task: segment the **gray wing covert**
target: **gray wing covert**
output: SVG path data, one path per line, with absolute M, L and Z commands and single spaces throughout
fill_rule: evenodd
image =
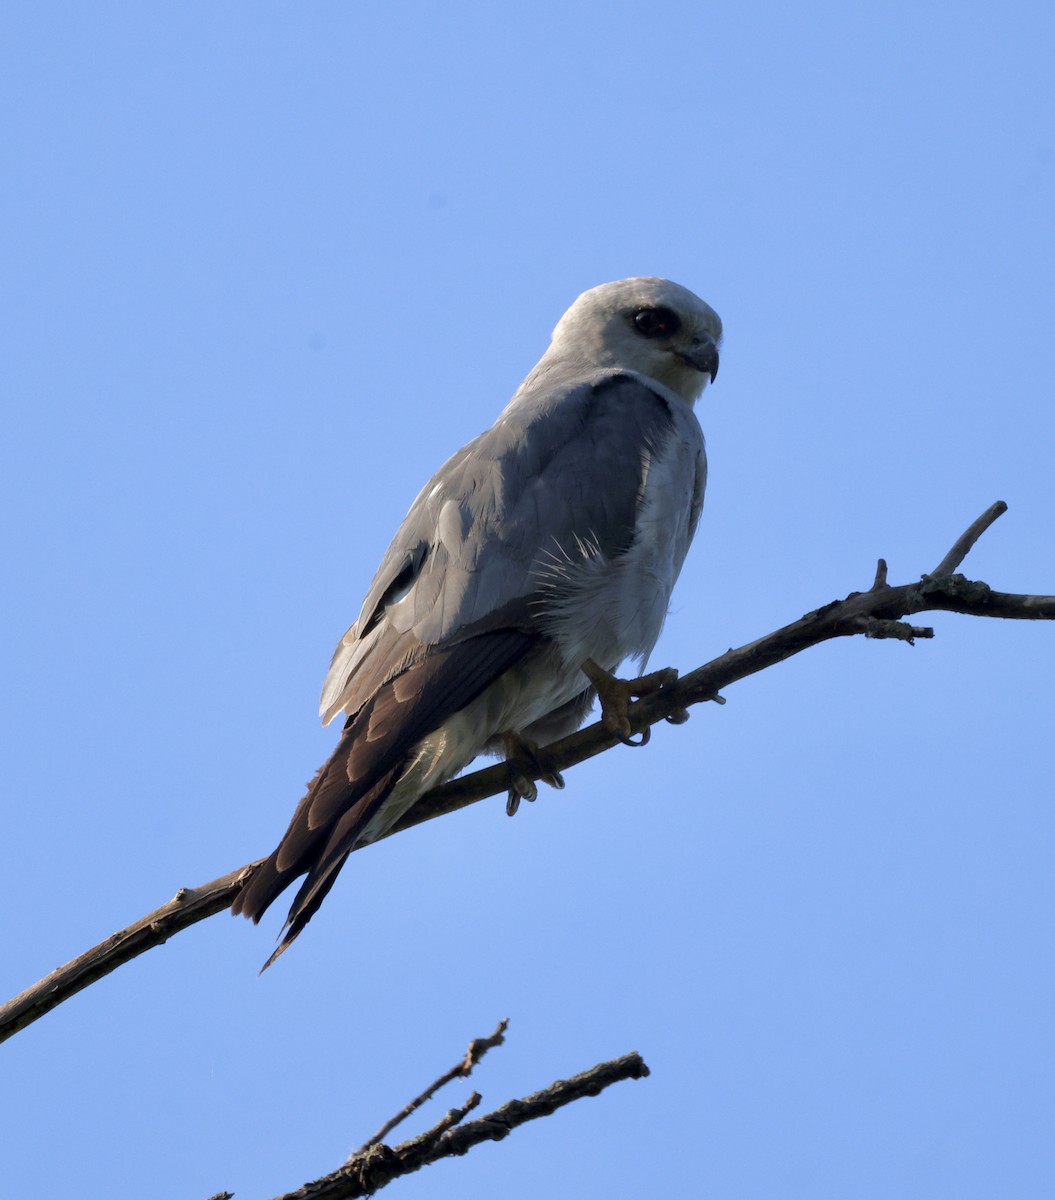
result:
M 354 714 L 382 684 L 441 645 L 455 644 L 501 628 L 535 631 L 540 568 L 555 555 L 575 553 L 576 539 L 593 543 L 609 559 L 624 553 L 632 545 L 647 459 L 679 424 L 669 400 L 633 375 L 608 371 L 558 391 L 538 389 L 518 395 L 493 426 L 446 462 L 420 493 L 381 563 L 358 619 L 337 648 L 323 692 L 322 711 L 327 721 L 339 712 Z

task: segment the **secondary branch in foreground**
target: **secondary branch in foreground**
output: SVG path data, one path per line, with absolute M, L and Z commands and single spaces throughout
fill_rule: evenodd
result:
M 471 1041 L 464 1057 L 404 1107 L 401 1111 L 388 1121 L 356 1151 L 354 1157 L 364 1154 L 370 1147 L 380 1143 L 398 1125 L 424 1104 L 440 1089 L 455 1078 L 467 1078 L 489 1049 L 503 1045 L 509 1018 L 502 1018 L 491 1035 Z
M 930 610 L 1006 619 L 1055 620 L 1055 596 L 1002 593 L 953 573 L 979 538 L 1007 508 L 1001 501 L 991 506 L 959 537 L 933 573 L 914 583 L 890 587 L 882 559 L 871 588 L 824 606 L 754 642 L 724 654 L 630 707 L 631 732 L 638 735 L 662 719 L 679 724 L 689 706 L 719 699 L 721 689 L 822 642 L 839 637 L 859 635 L 910 640 L 933 635 L 933 630 L 903 623 L 903 619 Z M 252 863 L 199 887 L 181 889 L 172 900 L 51 973 L 0 1008 L 0 1042 L 8 1038 L 96 980 L 183 929 L 227 908 L 258 863 Z M 508 790 L 508 765 L 500 763 L 451 781 L 425 795 L 393 829 L 392 834 Z M 599 721 L 541 751 L 537 772 L 521 764 L 524 774 L 537 779 L 550 772 L 561 772 L 619 744 Z
M 414 1172 L 443 1158 L 462 1155 L 481 1142 L 502 1140 L 520 1125 L 551 1114 L 561 1107 L 583 1098 L 596 1095 L 618 1081 L 648 1077 L 649 1069 L 639 1054 L 632 1052 L 619 1058 L 601 1063 L 567 1080 L 558 1080 L 548 1087 L 521 1099 L 510 1101 L 491 1112 L 470 1122 L 460 1123 L 466 1114 L 479 1104 L 479 1096 L 474 1092 L 466 1104 L 450 1111 L 433 1127 L 417 1137 L 391 1148 L 381 1143 L 369 1144 L 333 1172 L 275 1200 L 349 1200 L 370 1195 L 396 1178 Z

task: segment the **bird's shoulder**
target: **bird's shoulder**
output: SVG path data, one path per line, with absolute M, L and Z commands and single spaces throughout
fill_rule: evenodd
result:
M 533 569 L 540 550 L 567 550 L 577 538 L 588 538 L 609 554 L 624 553 L 633 539 L 648 467 L 673 435 L 680 444 L 700 429 L 688 405 L 660 384 L 626 371 L 608 370 L 576 375 L 530 375 L 492 426 L 448 459 L 422 488 L 381 562 L 356 621 L 338 645 L 323 692 L 323 712 L 331 711 L 355 674 L 364 689 L 445 641 L 510 623 L 530 624 L 534 590 Z
M 401 580 L 416 571 L 431 545 L 441 540 L 449 552 L 469 552 L 480 544 L 481 529 L 508 534 L 524 517 L 524 508 L 542 503 L 549 510 L 592 487 L 597 494 L 629 480 L 639 470 L 643 447 L 652 451 L 671 431 L 702 448 L 702 433 L 689 405 L 663 385 L 630 372 L 612 369 L 576 375 L 529 376 L 494 424 L 447 459 L 420 491 L 386 552 L 364 601 L 357 626 L 362 631 L 376 612 L 381 599 L 399 590 Z

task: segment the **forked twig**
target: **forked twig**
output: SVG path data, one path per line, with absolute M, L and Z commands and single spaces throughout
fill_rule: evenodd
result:
M 370 1147 L 383 1141 L 387 1134 L 429 1100 L 441 1088 L 456 1078 L 466 1078 L 488 1050 L 502 1044 L 505 1039 L 504 1035 L 509 1023 L 507 1018 L 500 1020 L 493 1033 L 487 1037 L 472 1039 L 463 1059 L 443 1074 L 392 1118 L 387 1121 L 375 1134 L 362 1144 L 351 1158 L 362 1154 Z
M 474 1104 L 472 1100 L 461 1109 L 453 1110 L 432 1128 L 418 1137 L 391 1148 L 381 1142 L 369 1145 L 332 1173 L 276 1198 L 280 1200 L 352 1200 L 370 1195 L 396 1178 L 413 1172 L 442 1158 L 462 1155 L 481 1142 L 502 1140 L 520 1125 L 551 1114 L 558 1109 L 585 1097 L 595 1096 L 618 1081 L 648 1077 L 649 1069 L 639 1054 L 633 1053 L 602 1063 L 567 1080 L 559 1080 L 538 1092 L 517 1100 L 512 1100 L 480 1118 L 464 1124 L 458 1123 Z

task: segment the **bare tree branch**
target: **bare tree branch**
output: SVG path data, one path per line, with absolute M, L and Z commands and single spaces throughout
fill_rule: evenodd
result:
M 73 995 L 149 949 L 164 944 L 171 935 L 227 908 L 242 885 L 252 865 L 228 873 L 198 888 L 180 888 L 172 900 L 60 967 L 0 1007 L 0 1043 L 29 1025 Z
M 901 623 L 903 618 L 931 610 L 1005 619 L 1055 620 L 1055 596 L 995 592 L 987 585 L 952 573 L 982 534 L 1007 508 L 997 501 L 965 531 L 941 561 L 935 573 L 915 583 L 892 587 L 887 584 L 886 563 L 881 559 L 871 588 L 824 606 L 750 644 L 731 650 L 630 706 L 631 731 L 638 735 L 660 720 L 681 724 L 690 706 L 709 700 L 722 702 L 721 689 L 827 640 L 854 635 L 910 641 L 933 636 L 933 629 Z M 179 931 L 226 908 L 258 863 L 253 863 L 194 889 L 181 889 L 173 900 L 51 973 L 0 1008 L 0 1042 L 7 1039 L 86 986 Z M 452 781 L 426 794 L 387 836 L 508 790 L 508 764 L 500 763 Z M 544 774 L 563 771 L 620 743 L 598 722 L 540 751 L 537 769 L 519 764 L 525 775 L 537 780 Z
M 465 1114 L 479 1102 L 476 1092 L 461 1109 L 453 1109 L 428 1131 L 393 1148 L 381 1143 L 368 1145 L 333 1172 L 275 1200 L 349 1200 L 370 1195 L 396 1178 L 413 1172 L 442 1158 L 463 1155 L 480 1142 L 502 1140 L 515 1128 L 529 1121 L 548 1116 L 561 1107 L 588 1096 L 594 1096 L 618 1081 L 648 1077 L 649 1069 L 638 1053 L 632 1053 L 598 1065 L 567 1080 L 559 1080 L 543 1090 L 518 1100 L 512 1100 L 484 1116 L 465 1124 L 460 1123 Z

